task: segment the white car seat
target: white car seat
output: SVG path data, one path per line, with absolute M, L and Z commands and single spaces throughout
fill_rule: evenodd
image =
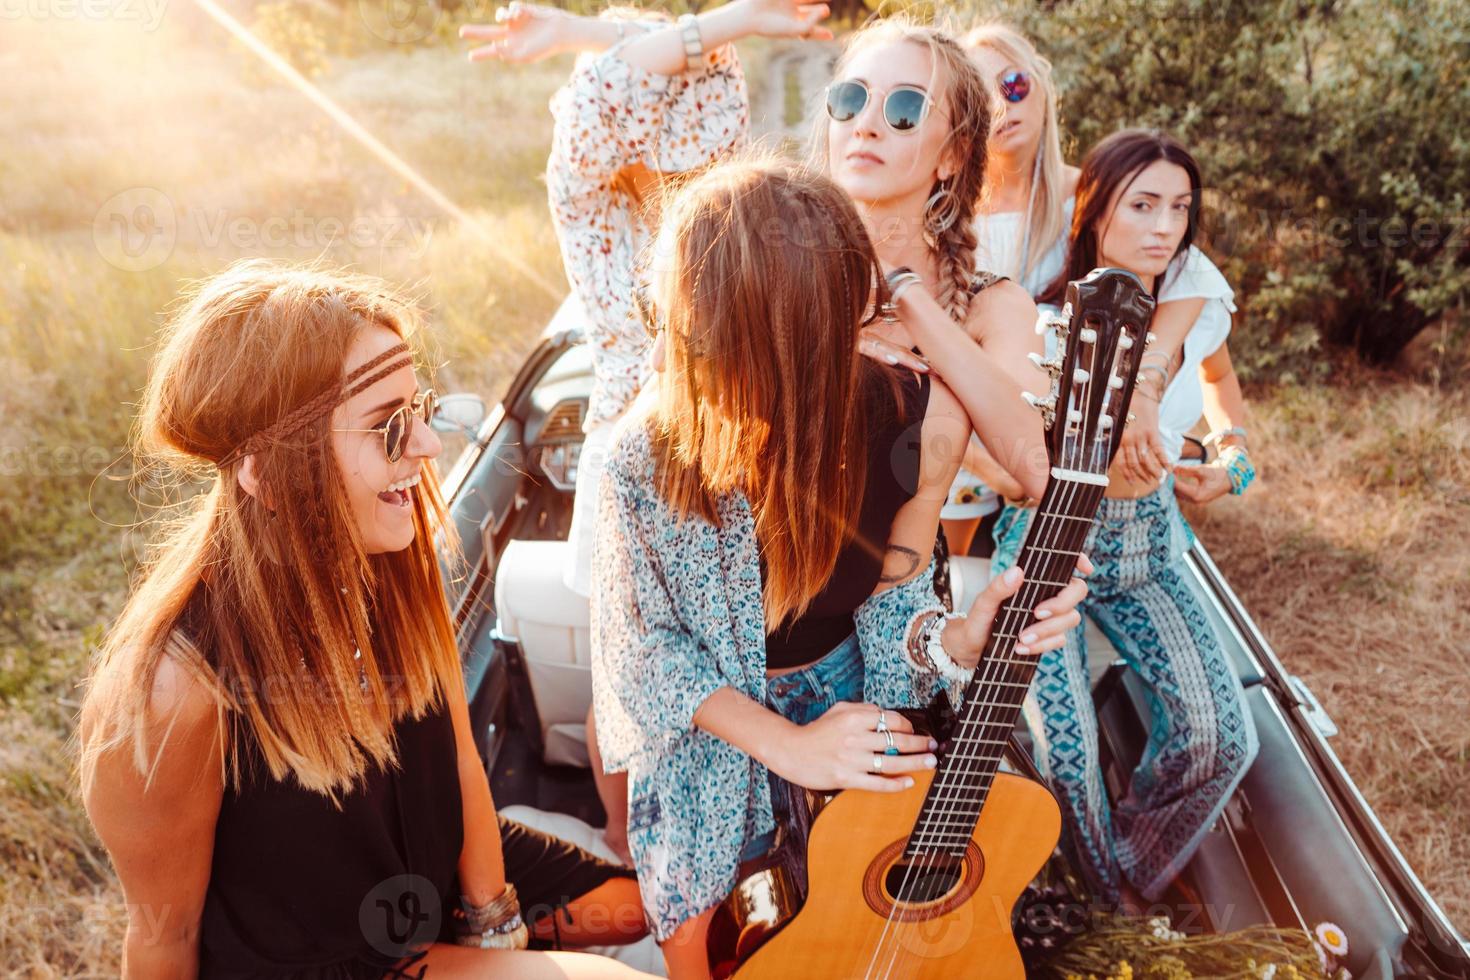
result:
M 527 666 L 533 696 L 541 725 L 546 763 L 587 767 L 589 763 L 585 722 L 591 702 L 589 600 L 565 587 L 562 574 L 570 555 L 566 541 L 512 540 L 503 551 L 495 576 L 495 603 L 501 635 L 518 643 Z

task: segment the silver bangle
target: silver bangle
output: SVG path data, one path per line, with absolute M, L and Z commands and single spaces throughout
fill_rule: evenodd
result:
M 680 28 L 686 60 L 686 69 L 692 72 L 702 67 L 703 61 L 703 46 L 696 15 L 686 12 L 677 19 L 677 23 Z
M 1241 426 L 1236 426 L 1230 428 L 1213 431 L 1204 438 L 1203 443 L 1207 445 L 1213 442 L 1218 442 L 1223 439 L 1229 437 L 1237 437 L 1244 441 L 1248 441 L 1247 430 Z
M 885 321 L 891 323 L 897 322 L 898 318 L 897 304 L 902 294 L 915 284 L 922 282 L 922 278 L 916 273 L 908 270 L 904 270 L 895 275 L 890 274 L 887 283 L 889 291 L 888 299 L 883 305 L 880 312 Z
M 929 659 L 940 676 L 958 684 L 968 684 L 974 674 L 974 668 L 961 668 L 943 648 L 942 638 L 944 627 L 953 620 L 966 618 L 964 613 L 946 613 L 943 617 L 931 623 L 928 628 L 928 635 L 926 639 L 926 651 Z

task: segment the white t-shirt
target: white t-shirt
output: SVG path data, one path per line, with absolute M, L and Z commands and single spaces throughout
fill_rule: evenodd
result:
M 1160 302 L 1198 298 L 1205 298 L 1204 307 L 1187 334 L 1183 347 L 1183 360 L 1160 402 L 1159 421 L 1160 437 L 1171 466 L 1180 459 L 1185 434 L 1197 424 L 1203 413 L 1203 392 L 1199 369 L 1202 361 L 1216 352 L 1227 340 L 1236 308 L 1232 290 L 1222 273 L 1204 253 L 1192 246 L 1187 253 L 1172 263 L 1159 297 Z
M 1221 272 L 1203 252 L 1192 245 L 1188 251 L 1171 262 L 1158 299 L 1159 303 L 1204 297 L 1204 307 L 1186 336 L 1183 347 L 1183 361 L 1166 390 L 1160 405 L 1159 418 L 1160 437 L 1171 466 L 1180 460 L 1185 433 L 1194 427 L 1203 413 L 1203 390 L 1199 375 L 1200 363 L 1226 343 L 1231 327 L 1231 315 L 1235 310 L 1233 291 Z M 1056 347 L 1055 331 L 1048 330 L 1046 337 L 1048 357 Z M 1057 314 L 1058 307 L 1043 303 L 1039 308 L 1043 317 Z

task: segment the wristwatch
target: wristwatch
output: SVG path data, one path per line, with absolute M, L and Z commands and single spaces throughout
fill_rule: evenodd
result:
M 686 60 L 686 69 L 691 72 L 699 69 L 703 63 L 703 46 L 696 15 L 692 13 L 685 13 L 677 18 L 677 25 L 680 27 Z

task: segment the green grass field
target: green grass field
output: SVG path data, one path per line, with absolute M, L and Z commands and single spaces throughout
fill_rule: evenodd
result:
M 86 660 L 122 599 L 157 501 L 133 473 L 126 442 L 155 334 L 181 284 L 251 254 L 344 264 L 412 285 L 431 314 L 440 388 L 496 396 L 565 290 L 540 178 L 551 129 L 545 103 L 571 65 L 564 59 L 528 69 L 468 64 L 453 42 L 388 45 L 349 21 L 320 31 L 320 89 L 461 208 L 469 222 L 448 215 L 191 7 L 169 11 L 155 32 L 131 23 L 7 21 L 0 103 L 0 489 L 0 943 L 7 971 L 33 977 L 116 975 L 123 914 L 121 894 L 73 794 L 68 740 Z M 1465 559 L 1470 510 L 1466 396 L 1407 376 L 1354 374 L 1343 386 L 1253 392 L 1263 474 L 1259 490 L 1201 516 L 1201 533 L 1293 668 L 1308 677 L 1345 730 L 1337 746 L 1413 863 L 1462 925 L 1470 920 L 1470 733 L 1466 729 L 1470 577 Z M 749 62 L 758 104 L 765 105 L 767 49 L 753 48 Z M 785 123 L 800 104 L 784 80 L 769 89 Z

